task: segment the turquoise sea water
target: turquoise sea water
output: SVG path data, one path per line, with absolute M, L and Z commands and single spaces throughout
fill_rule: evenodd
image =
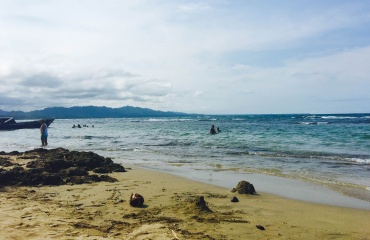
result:
M 176 118 L 84 119 L 56 119 L 49 128 L 49 148 L 63 147 L 72 150 L 93 151 L 120 163 L 137 165 L 177 173 L 185 170 L 204 171 L 234 171 L 240 173 L 260 173 L 302 180 L 327 186 L 341 192 L 369 201 L 370 189 L 370 114 L 313 115 L 309 114 L 300 115 L 254 115 L 200 116 Z M 0 131 L 1 144 L 0 151 L 25 151 L 40 147 L 39 129 L 25 129 L 10 131 Z M 214 135 L 208 134 L 212 124 L 221 129 L 221 133 Z M 73 124 L 88 125 L 81 128 L 72 128 Z

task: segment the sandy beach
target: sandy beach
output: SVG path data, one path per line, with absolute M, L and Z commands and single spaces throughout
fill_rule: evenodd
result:
M 218 187 L 161 172 L 132 167 L 126 172 L 108 174 L 118 180 L 117 182 L 102 182 L 87 184 L 32 187 L 2 187 L 0 193 L 1 209 L 0 213 L 1 239 L 7 240 L 42 239 L 180 239 L 362 239 L 370 239 L 370 211 L 366 210 L 331 206 L 289 199 L 261 192 L 255 195 L 233 193 L 230 189 Z M 131 193 L 140 193 L 145 199 L 143 207 L 135 208 L 130 206 L 129 199 Z M 198 205 L 202 196 L 206 205 Z M 237 197 L 240 202 L 231 202 L 232 197 Z

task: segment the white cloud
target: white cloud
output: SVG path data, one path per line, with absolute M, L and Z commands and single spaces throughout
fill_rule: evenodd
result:
M 369 5 L 362 1 L 338 1 L 335 5 L 319 1 L 289 3 L 270 1 L 126 1 L 107 0 L 75 1 L 30 1 L 3 1 L 0 11 L 0 91 L 2 97 L 0 108 L 25 110 L 49 106 L 78 105 L 105 105 L 115 107 L 130 105 L 166 110 L 214 113 L 273 113 L 280 112 L 325 111 L 330 108 L 337 112 L 348 111 L 333 103 L 338 99 L 358 99 L 348 104 L 358 106 L 365 101 L 364 90 L 369 88 L 367 62 L 369 62 L 369 35 L 366 30 L 370 24 Z M 369 111 L 369 107 L 363 107 L 362 111 Z
M 211 9 L 211 7 L 207 4 L 203 2 L 196 2 L 194 3 L 187 3 L 179 6 L 179 10 L 183 12 L 190 13 L 205 11 Z

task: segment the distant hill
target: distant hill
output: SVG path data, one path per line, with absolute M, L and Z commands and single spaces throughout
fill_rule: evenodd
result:
M 66 108 L 64 107 L 58 107 L 46 108 L 42 110 L 36 110 L 28 112 L 16 111 L 6 111 L 0 110 L 0 116 L 13 117 L 16 119 L 28 119 L 51 118 L 63 119 L 86 118 L 120 118 L 143 117 L 167 117 L 186 116 L 191 114 L 176 112 L 167 112 L 137 107 L 127 106 L 119 108 L 115 108 L 92 106 L 79 106 Z

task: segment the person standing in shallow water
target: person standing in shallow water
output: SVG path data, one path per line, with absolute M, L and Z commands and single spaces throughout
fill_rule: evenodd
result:
M 40 120 L 41 126 L 40 125 L 41 140 L 42 146 L 47 146 L 48 129 L 47 124 L 46 124 L 44 119 L 42 119 Z
M 216 134 L 215 126 L 213 125 L 212 125 L 210 130 L 210 134 Z

